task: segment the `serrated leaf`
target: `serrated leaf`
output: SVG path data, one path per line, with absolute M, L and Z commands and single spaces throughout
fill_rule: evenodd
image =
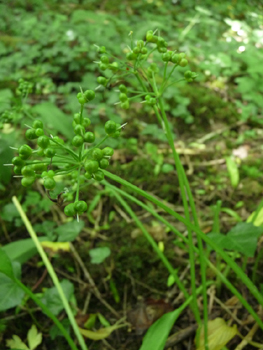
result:
M 42 340 L 42 333 L 38 333 L 36 326 L 33 324 L 29 331 L 28 330 L 27 338 L 30 350 L 34 350 L 37 346 L 41 344 Z
M 8 277 L 4 274 L 0 273 L 0 311 L 3 311 L 16 306 L 20 304 L 24 296 L 24 291 L 18 286 L 14 280 Z M 12 264 L 14 275 L 16 278 L 20 279 L 21 271 L 21 265 L 17 262 L 13 262 Z
M 111 253 L 111 250 L 107 247 L 100 247 L 98 248 L 90 249 L 89 254 L 91 258 L 91 263 L 94 264 L 99 264 L 103 262 Z
M 11 349 L 28 350 L 30 350 L 29 349 L 25 343 L 23 342 L 22 341 L 17 335 L 13 335 L 12 339 L 8 339 L 6 342 L 6 346 L 10 348 Z
M 208 348 L 211 350 L 221 350 L 237 333 L 237 328 L 235 324 L 233 327 L 228 326 L 225 321 L 221 318 L 216 318 L 215 320 L 209 321 L 208 322 Z M 196 350 L 205 350 L 204 339 L 204 326 L 202 325 L 197 331 L 195 341 L 197 348 Z
M 237 186 L 239 182 L 239 171 L 237 165 L 235 161 L 232 157 L 227 157 L 226 160 L 227 169 L 230 177 L 231 184 L 234 188 L 237 187 Z

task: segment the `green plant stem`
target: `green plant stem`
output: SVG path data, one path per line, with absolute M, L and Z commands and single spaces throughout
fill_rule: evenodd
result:
M 190 217 L 188 205 L 185 191 L 184 180 L 184 171 L 177 153 L 174 146 L 172 134 L 170 129 L 164 108 L 162 98 L 159 99 L 160 108 L 162 116 L 165 126 L 167 139 L 170 146 L 172 150 L 174 160 L 177 172 L 180 190 L 181 195 L 183 203 L 184 211 L 186 220 L 190 222 Z M 195 259 L 193 238 L 192 231 L 188 228 L 189 246 L 190 272 L 191 276 L 191 286 L 193 297 L 194 295 L 193 302 L 197 311 L 195 315 L 197 323 L 200 325 L 201 321 L 197 301 L 196 292 L 195 263 Z M 204 281 L 204 286 L 206 282 L 206 277 Z M 202 264 L 200 260 L 200 264 L 202 269 Z M 205 303 L 205 298 L 203 302 Z M 206 294 L 205 287 L 204 289 Z M 204 308 L 205 311 L 205 304 Z M 202 241 L 201 244 L 202 247 Z
M 109 135 L 106 135 L 103 139 L 94 146 L 86 151 L 83 155 L 82 160 L 82 161 L 85 160 L 85 159 L 89 153 L 96 148 L 100 147 L 109 137 Z
M 111 188 L 111 190 L 114 195 L 124 208 L 128 214 L 132 217 L 136 224 L 141 230 L 145 236 L 148 241 L 151 245 L 155 252 L 159 257 L 162 262 L 172 276 L 173 276 L 176 283 L 184 295 L 184 296 L 186 300 L 189 296 L 185 288 L 174 269 L 165 256 L 158 247 L 158 246 L 152 237 L 145 228 L 137 216 L 130 207 L 127 203 L 115 190 Z
M 160 201 L 155 198 L 139 188 L 133 185 L 127 181 L 103 169 L 104 174 L 111 179 L 127 187 L 131 190 L 137 193 L 163 209 L 169 214 L 174 217 L 181 222 L 187 227 L 193 231 L 200 235 L 201 239 L 220 255 L 221 255 L 224 261 L 228 264 L 241 280 L 248 288 L 253 296 L 257 299 L 260 305 L 263 306 L 263 297 L 256 287 L 242 270 L 215 242 L 208 237 L 201 231 L 199 227 L 197 227 L 175 212 Z M 263 322 L 261 327 L 263 330 Z
M 196 210 L 195 205 L 189 183 L 179 157 L 178 153 L 176 152 L 172 136 L 167 117 L 165 112 L 162 98 L 160 98 L 159 101 L 161 113 L 165 124 L 166 134 L 168 141 L 173 153 L 174 160 L 178 175 L 180 189 L 184 205 L 186 219 L 190 221 L 189 211 L 188 206 L 187 199 L 185 193 L 185 188 L 188 198 L 192 212 L 193 217 L 195 226 L 199 227 L 198 219 Z M 197 237 L 197 241 L 200 252 L 199 258 L 200 262 L 201 272 L 201 278 L 203 286 L 203 295 L 204 329 L 205 345 L 205 349 L 208 350 L 208 332 L 207 328 L 208 318 L 208 309 L 206 287 L 206 264 L 204 260 L 204 256 L 202 239 L 196 231 Z M 194 250 L 194 245 L 191 230 L 188 230 L 190 246 L 189 247 L 190 264 L 194 264 L 192 275 L 194 279 L 192 283 L 195 287 L 195 273 Z M 195 288 L 192 292 L 194 293 Z
M 168 85 L 166 85 L 163 89 L 163 91 L 173 85 L 179 82 L 184 81 L 185 81 L 185 78 L 181 78 L 181 79 L 176 80 L 172 82 Z
M 254 214 L 251 223 L 252 221 L 253 225 L 258 215 L 263 207 L 263 199 L 262 199 Z
M 261 250 L 259 252 L 254 264 L 252 274 L 252 280 L 255 285 L 256 282 L 256 275 L 259 263 L 261 260 L 263 256 L 263 248 L 261 248 Z
M 166 77 L 167 70 L 168 62 L 166 62 L 164 70 L 163 81 L 165 81 Z
M 188 239 L 178 231 L 175 227 L 162 217 L 158 214 L 157 214 L 155 210 L 145 204 L 133 196 L 118 188 L 110 184 L 105 180 L 102 182 L 108 187 L 118 192 L 123 196 L 129 199 L 146 210 L 159 220 L 159 221 L 164 223 L 173 233 L 179 237 L 188 245 L 189 245 Z M 254 318 L 262 329 L 263 323 L 257 314 L 243 297 L 232 284 L 231 282 L 227 280 L 226 276 L 219 271 L 210 261 L 208 257 L 205 256 L 204 258 L 207 264 L 219 277 L 222 281 L 231 291 L 239 300 L 242 304 Z M 200 255 L 200 253 L 197 247 L 194 247 L 196 253 Z
M 78 350 L 74 342 L 68 333 L 68 332 L 64 327 L 62 323 L 58 320 L 56 316 L 51 313 L 45 304 L 43 304 L 41 300 L 29 289 L 19 280 L 15 278 L 15 281 L 20 288 L 40 307 L 43 311 L 56 325 L 60 330 L 63 335 L 68 342 L 70 346 L 73 350 Z
M 80 173 L 82 166 L 79 166 L 78 173 L 77 189 L 76 194 L 75 201 L 76 203 L 79 199 L 79 194 L 80 180 Z
M 155 106 L 153 106 L 154 109 L 158 120 L 162 128 L 164 129 L 163 121 L 162 120 L 161 116 L 158 111 L 158 108 Z M 137 71 L 135 74 L 135 75 L 137 79 L 142 87 L 143 90 L 148 93 L 148 91 L 143 82 L 139 74 L 138 73 Z M 157 114 L 156 112 L 157 110 Z M 156 93 L 155 94 L 156 96 Z
M 44 263 L 53 282 L 57 289 L 57 290 L 69 319 L 76 336 L 82 349 L 83 350 L 88 350 L 84 340 L 80 332 L 77 324 L 67 299 L 64 293 L 54 269 L 41 245 L 35 232 L 22 207 L 16 197 L 12 197 L 13 202 L 17 209 L 36 247 Z
M 54 140 L 54 138 L 51 139 L 51 140 L 62 148 L 68 153 L 72 155 L 73 158 L 77 161 L 79 161 L 79 159 L 78 155 L 69 148 L 65 146 Z

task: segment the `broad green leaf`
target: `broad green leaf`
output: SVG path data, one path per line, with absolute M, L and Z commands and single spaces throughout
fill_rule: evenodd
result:
M 100 247 L 98 248 L 90 249 L 89 254 L 91 258 L 91 263 L 94 264 L 99 264 L 103 262 L 111 253 L 110 249 L 107 247 Z
M 12 265 L 10 260 L 6 253 L 3 249 L 0 249 L 0 272 L 4 274 L 8 277 L 12 279 L 14 279 L 14 274 Z
M 0 273 L 0 311 L 3 311 L 9 309 L 18 305 L 21 303 L 24 296 L 24 291 L 18 286 L 14 280 L 8 277 L 3 273 Z M 20 263 L 16 262 L 12 263 L 13 268 L 14 276 L 19 279 L 20 279 L 21 271 L 21 267 Z
M 38 333 L 36 326 L 33 324 L 29 331 L 28 330 L 27 338 L 30 350 L 34 350 L 40 343 L 41 345 L 42 339 L 42 333 Z
M 54 230 L 55 233 L 59 235 L 58 240 L 60 242 L 69 242 L 74 240 L 79 234 L 83 228 L 85 224 L 84 221 L 80 220 L 78 223 L 76 220 L 73 221 L 60 226 Z
M 58 315 L 63 309 L 64 307 L 62 303 L 61 299 L 57 291 L 56 287 L 53 287 L 46 290 L 45 291 L 43 296 L 42 301 L 49 309 L 54 315 Z M 73 296 L 74 290 L 74 285 L 69 281 L 65 279 L 60 283 L 60 284 L 67 299 L 68 301 Z
M 152 325 L 148 330 L 144 338 L 143 337 L 143 341 L 142 345 L 139 350 L 163 350 L 168 336 L 175 322 L 179 315 L 180 315 L 181 311 L 180 309 L 177 309 L 173 311 L 165 314 Z
M 11 261 L 17 261 L 21 263 L 22 264 L 29 260 L 32 257 L 37 253 L 37 250 L 33 241 L 30 237 L 27 239 L 20 240 L 10 243 L 9 243 L 1 248 L 7 255 Z M 39 237 L 39 240 L 42 241 L 47 240 L 47 237 L 42 236 L 44 237 Z
M 0 160 L 1 158 L 0 167 L 0 183 L 7 184 L 9 183 L 11 177 L 12 171 L 12 167 L 8 166 L 3 165 L 5 164 L 10 164 L 10 160 L 12 159 L 14 153 L 12 149 L 9 148 L 10 144 L 7 139 L 6 141 L 5 139 L 6 137 L 10 137 L 10 135 L 6 135 L 3 137 L 2 135 L 0 138 Z M 1 94 L 2 92 L 4 90 L 1 90 Z
M 235 324 L 233 327 L 228 326 L 225 321 L 221 318 L 216 318 L 216 319 L 212 321 L 208 321 L 208 348 L 211 350 L 221 350 L 237 333 L 237 328 Z M 204 339 L 204 327 L 202 324 L 201 329 L 197 330 L 195 341 L 197 348 L 196 350 L 205 350 Z
M 240 253 L 247 257 L 253 257 L 257 246 L 257 239 L 261 236 L 263 232 L 263 228 L 254 226 L 253 224 L 249 223 L 241 222 L 243 223 L 239 223 L 233 228 L 225 235 L 218 233 L 211 233 L 207 236 L 212 239 L 220 248 L 239 252 Z
M 231 184 L 234 188 L 237 187 L 237 186 L 239 182 L 239 171 L 237 165 L 235 161 L 232 157 L 227 157 L 226 160 L 227 169 L 230 177 Z
M 17 335 L 13 335 L 12 339 L 8 339 L 6 342 L 7 347 L 9 347 L 11 349 L 28 350 L 30 350 L 27 346 Z

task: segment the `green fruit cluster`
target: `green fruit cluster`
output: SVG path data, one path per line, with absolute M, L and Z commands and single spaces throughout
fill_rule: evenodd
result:
M 18 86 L 16 90 L 16 94 L 19 96 L 25 97 L 26 96 L 30 93 L 32 92 L 33 88 L 33 84 L 21 78 L 21 79 L 18 80 L 19 85 Z

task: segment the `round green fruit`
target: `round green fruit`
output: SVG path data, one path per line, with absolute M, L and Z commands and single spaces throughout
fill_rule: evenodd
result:
M 35 180 L 35 176 L 31 176 L 33 177 L 24 177 L 21 181 L 22 186 L 27 187 L 33 184 Z
M 54 189 L 54 188 L 56 184 L 55 180 L 52 178 L 48 177 L 46 178 L 45 178 L 43 183 L 44 187 L 48 190 L 50 190 Z
M 64 209 L 64 211 L 65 215 L 70 217 L 75 215 L 76 213 L 74 207 L 74 203 L 71 203 L 67 205 Z
M 75 212 L 79 214 L 83 213 L 83 212 L 87 211 L 88 207 L 86 202 L 84 201 L 77 201 L 76 203 L 75 201 L 74 208 Z

